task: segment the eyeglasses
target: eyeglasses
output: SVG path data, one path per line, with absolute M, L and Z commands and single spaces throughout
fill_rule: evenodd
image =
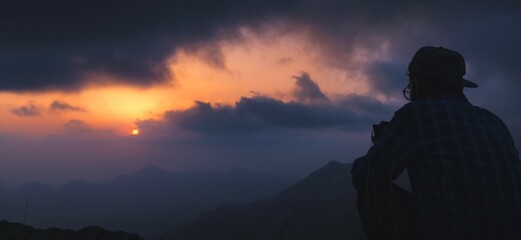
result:
M 407 70 L 406 75 L 409 78 L 409 82 L 402 91 L 403 94 L 406 100 L 411 101 L 411 97 L 412 81 L 410 81 L 410 74 Z
M 411 87 L 412 83 L 410 83 L 405 86 L 405 87 L 402 91 L 403 94 L 406 100 L 411 101 L 412 101 L 411 98 Z

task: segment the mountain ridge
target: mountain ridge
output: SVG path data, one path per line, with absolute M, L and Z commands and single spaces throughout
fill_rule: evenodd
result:
M 224 173 L 216 172 L 186 172 L 182 173 L 172 172 L 152 166 L 148 166 L 130 174 L 124 174 L 106 181 L 95 183 L 78 180 L 72 181 L 57 189 L 42 187 L 38 184 L 28 184 L 23 188 L 0 192 L 0 206 L 8 206 L 2 210 L 0 217 L 13 222 L 21 221 L 27 203 L 27 223 L 38 228 L 58 227 L 62 228 L 79 229 L 85 226 L 94 225 L 100 226 L 110 230 L 136 231 L 142 236 L 148 238 L 158 236 L 167 229 L 171 229 L 177 224 L 191 221 L 207 210 L 214 208 L 226 203 L 243 203 L 263 198 L 270 197 L 298 180 L 294 177 L 281 176 L 244 170 L 232 170 Z
M 228 204 L 202 214 L 199 218 L 190 224 L 180 225 L 170 233 L 165 235 L 162 239 L 180 240 L 227 239 L 323 239 L 363 239 L 363 232 L 357 216 L 356 205 L 356 192 L 352 186 L 350 171 L 352 164 L 341 163 L 336 161 L 332 161 L 313 172 L 303 179 L 268 199 L 242 204 Z

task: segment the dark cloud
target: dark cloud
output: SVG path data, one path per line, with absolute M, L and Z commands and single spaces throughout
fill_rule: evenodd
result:
M 298 76 L 293 76 L 296 80 L 296 86 L 293 95 L 299 102 L 312 103 L 325 103 L 329 102 L 328 97 L 322 92 L 317 83 L 313 81 L 310 77 L 308 73 L 303 72 Z
M 262 123 L 258 119 L 239 113 L 235 108 L 228 106 L 220 106 L 212 107 L 210 103 L 196 102 L 195 106 L 187 110 L 181 111 L 169 111 L 165 113 L 165 119 L 170 122 L 181 128 L 202 132 L 210 133 L 219 132 L 231 133 L 257 130 L 262 127 Z
M 335 101 L 330 101 L 328 97 L 320 91 L 319 86 L 310 78 L 309 74 L 303 73 L 296 80 L 294 93 L 298 101 L 285 102 L 271 97 L 258 95 L 251 97 L 243 97 L 233 106 L 219 105 L 213 106 L 209 103 L 198 102 L 192 107 L 186 110 L 176 111 L 167 111 L 164 116 L 164 122 L 153 120 L 141 121 L 137 123 L 140 128 L 149 130 L 162 131 L 169 129 L 178 128 L 207 134 L 222 133 L 230 134 L 235 133 L 248 133 L 264 131 L 275 129 L 303 129 L 334 128 L 352 131 L 361 124 L 367 124 L 381 120 L 393 106 L 386 105 L 375 98 L 353 94 L 336 98 Z
M 310 129 L 334 127 L 350 129 L 354 129 L 355 125 L 378 120 L 373 116 L 355 112 L 350 110 L 347 106 L 337 105 L 310 105 L 298 102 L 286 102 L 268 97 L 257 96 L 255 97 L 243 97 L 233 106 L 213 106 L 209 103 L 197 102 L 195 106 L 189 109 L 181 111 L 169 111 L 165 113 L 165 123 L 150 120 L 137 123 L 142 128 L 157 128 L 163 124 L 170 124 L 179 128 L 204 133 L 227 133 L 225 134 L 258 132 L 275 128 L 294 129 Z
M 400 75 L 405 72 L 408 61 L 419 47 L 424 45 L 445 46 L 462 52 L 470 64 L 469 74 L 476 78 L 478 83 L 500 77 L 501 81 L 514 87 L 520 87 L 517 80 L 521 74 L 516 64 L 520 51 L 521 31 L 515 31 L 521 23 L 521 15 L 516 12 L 521 4 L 517 2 L 506 4 L 481 1 L 441 1 L 433 2 L 405 1 L 398 3 L 330 0 L 250 1 L 237 0 L 215 1 L 207 0 L 185 1 L 155 1 L 151 2 L 131 1 L 59 1 L 12 1 L 0 4 L 0 26 L 2 33 L 0 40 L 0 90 L 17 91 L 52 89 L 78 89 L 85 85 L 87 77 L 98 74 L 111 76 L 120 82 L 141 86 L 162 83 L 169 75 L 166 66 L 167 58 L 176 50 L 182 48 L 204 57 L 213 66 L 224 68 L 224 55 L 215 44 L 218 40 L 238 38 L 237 31 L 238 27 L 249 27 L 262 32 L 263 27 L 272 23 L 289 25 L 289 29 L 305 29 L 309 32 L 315 47 L 325 53 L 324 63 L 349 70 L 361 70 L 370 75 L 370 81 L 377 91 L 388 94 L 404 82 Z M 385 53 L 385 58 L 377 63 L 367 66 L 354 56 L 360 56 L 360 48 L 370 56 Z
M 87 123 L 82 120 L 76 119 L 70 119 L 69 121 L 63 124 L 63 126 L 66 131 L 67 132 L 71 134 L 78 135 L 78 134 L 83 135 L 97 133 L 103 133 L 108 134 L 113 132 L 110 130 L 105 130 L 96 128 Z
M 163 82 L 167 77 L 166 60 L 179 47 L 208 42 L 223 36 L 233 37 L 236 27 L 248 25 L 253 26 L 277 15 L 290 4 L 290 2 L 272 1 L 242 1 L 238 0 L 216 1 L 207 0 L 187 1 L 154 1 L 150 2 L 134 1 L 72 1 L 59 0 L 50 2 L 34 1 L 19 2 L 15 1 L 3 2 L 0 6 L 0 26 L 2 33 L 0 40 L 0 90 L 15 91 L 54 89 L 74 90 L 84 86 L 88 77 L 94 75 L 107 75 L 122 83 L 144 86 Z M 209 48 L 203 53 L 215 64 L 219 65 L 221 57 L 218 50 Z
M 365 96 L 354 94 L 347 95 L 338 97 L 335 101 L 336 104 L 344 108 L 359 114 L 364 114 L 364 115 L 377 117 L 378 116 L 392 116 L 393 111 L 397 110 L 399 106 L 392 104 L 386 104 L 378 100 L 377 98 L 369 96 Z
M 74 106 L 66 102 L 55 100 L 49 106 L 49 110 L 43 107 L 37 106 L 34 102 L 30 102 L 25 105 L 10 109 L 11 113 L 23 117 L 29 117 L 42 116 L 44 112 L 48 111 L 55 112 L 62 112 L 71 111 L 80 112 L 84 112 L 87 110 L 81 107 Z
M 349 125 L 359 123 L 365 120 L 365 116 L 358 115 L 341 106 L 327 105 L 309 105 L 298 102 L 286 102 L 267 97 L 261 97 L 247 98 L 243 97 L 236 105 L 237 112 L 247 116 L 253 116 L 268 125 L 287 128 L 310 128 L 329 127 Z
M 78 134 L 84 134 L 93 132 L 94 130 L 90 125 L 81 120 L 75 119 L 71 119 L 66 123 L 64 124 L 64 128 L 65 128 L 67 132 Z
M 10 112 L 21 117 L 34 117 L 41 116 L 42 112 L 42 109 L 35 105 L 35 104 L 31 102 L 26 105 L 15 108 L 13 108 L 9 111 L 12 111 Z
M 408 79 L 406 75 L 406 69 L 407 64 L 403 61 L 396 60 L 395 62 L 388 62 L 376 61 L 367 65 L 364 70 L 365 74 L 370 80 L 373 90 L 384 94 L 390 96 L 402 91 L 402 90 L 408 83 Z
M 84 112 L 87 110 L 81 107 L 75 106 L 74 106 L 66 102 L 56 100 L 52 102 L 50 106 L 51 111 L 69 111 Z

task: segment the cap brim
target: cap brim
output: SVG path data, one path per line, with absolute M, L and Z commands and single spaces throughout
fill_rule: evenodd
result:
M 461 78 L 461 79 L 459 83 L 460 86 L 471 88 L 477 88 L 478 86 L 477 84 L 468 80 Z

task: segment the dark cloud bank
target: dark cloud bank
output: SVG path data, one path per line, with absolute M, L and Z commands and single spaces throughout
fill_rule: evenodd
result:
M 230 0 L 224 1 L 199 0 L 193 1 L 69 1 L 60 0 L 56 1 L 15 1 L 3 2 L 0 6 L 0 26 L 2 33 L 0 40 L 0 91 L 37 91 L 49 89 L 74 90 L 86 85 L 88 77 L 94 75 L 108 75 L 122 83 L 140 86 L 162 83 L 167 77 L 168 72 L 165 66 L 167 59 L 176 49 L 182 48 L 195 51 L 201 49 L 209 62 L 221 67 L 223 55 L 218 48 L 212 47 L 213 41 L 223 39 L 241 39 L 236 30 L 240 27 L 247 27 L 260 31 L 269 24 L 286 24 L 288 30 L 305 28 L 310 31 L 314 42 L 328 57 L 328 63 L 344 68 L 362 68 L 369 75 L 375 89 L 386 94 L 390 94 L 401 88 L 404 82 L 405 67 L 415 50 L 424 45 L 441 45 L 461 51 L 469 62 L 471 75 L 478 83 L 494 80 L 517 87 L 520 71 L 516 64 L 520 53 L 521 31 L 516 31 L 521 23 L 521 15 L 516 12 L 521 4 L 483 1 L 439 1 L 435 3 L 412 1 L 389 4 L 385 2 L 352 2 L 336 0 L 322 1 L 317 0 L 261 1 Z M 389 54 L 388 60 L 363 66 L 354 64 L 351 57 L 359 47 L 375 52 L 387 49 Z
M 0 4 L 0 27 L 2 34 L 0 41 L 0 90 L 15 91 L 35 91 L 49 89 L 74 90 L 82 87 L 89 76 L 93 74 L 109 75 L 124 83 L 142 86 L 160 83 L 167 77 L 166 60 L 177 47 L 211 41 L 221 35 L 231 36 L 227 31 L 242 25 L 254 24 L 267 19 L 286 8 L 287 4 L 277 1 L 241 1 L 237 0 L 221 1 L 202 0 L 194 1 L 99 1 L 8 1 Z
M 379 121 L 384 115 L 389 115 L 393 106 L 387 105 L 372 97 L 357 95 L 350 95 L 339 97 L 332 102 L 321 90 L 318 84 L 305 72 L 295 77 L 296 81 L 293 93 L 294 101 L 285 102 L 271 97 L 259 95 L 251 97 L 243 97 L 232 106 L 222 105 L 213 105 L 209 103 L 197 101 L 194 106 L 186 110 L 173 110 L 165 112 L 163 121 L 152 120 L 142 121 L 137 123 L 143 130 L 166 129 L 177 128 L 207 134 L 218 134 L 251 133 L 273 129 L 315 129 L 332 128 L 354 130 L 361 124 Z

